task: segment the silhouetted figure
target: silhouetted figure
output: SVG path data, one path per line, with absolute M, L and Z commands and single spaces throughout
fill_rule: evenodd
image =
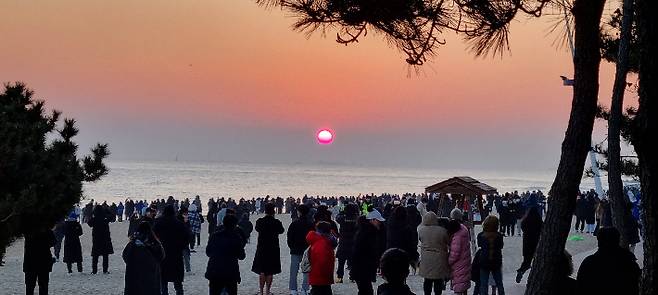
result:
M 357 230 L 355 238 L 350 273 L 349 271 L 350 278 L 356 282 L 358 290 L 358 295 L 373 295 L 373 289 L 372 282 L 376 280 L 379 263 L 379 241 L 385 238 L 380 235 L 385 231 L 381 230 L 384 226 L 383 222 L 386 221 L 377 210 L 373 210 L 366 215 L 358 218 L 357 223 Z
M 182 282 L 184 281 L 184 272 L 183 251 L 189 246 L 189 232 L 184 223 L 176 218 L 175 213 L 175 209 L 173 205 L 169 204 L 164 207 L 162 216 L 156 219 L 153 227 L 153 231 L 160 241 L 165 251 L 165 257 L 161 265 L 161 289 L 162 295 L 168 295 L 168 282 L 173 282 L 175 291 L 177 295 L 184 295 Z
M 541 230 L 543 223 L 539 213 L 539 208 L 535 207 L 529 209 L 527 214 L 521 223 L 523 234 L 523 243 L 522 247 L 523 257 L 523 262 L 517 271 L 516 282 L 520 283 L 525 272 L 530 268 L 540 236 Z
M 49 274 L 52 270 L 52 266 L 54 262 L 54 258 L 49 249 L 55 245 L 55 236 L 52 230 L 48 229 L 44 229 L 25 235 L 24 251 L 23 271 L 25 275 L 26 295 L 33 295 L 35 287 L 38 281 L 39 289 L 39 295 L 48 295 Z
M 261 295 L 266 295 L 270 294 L 273 276 L 281 272 L 279 241 L 278 235 L 284 233 L 284 229 L 282 223 L 274 217 L 275 213 L 275 206 L 271 203 L 265 203 L 265 212 L 266 216 L 258 219 L 256 223 L 255 229 L 258 233 L 258 240 L 255 255 L 252 266 L 252 271 L 259 275 L 259 290 Z
M 587 257 L 582 263 L 578 272 L 577 278 L 578 288 L 578 294 L 594 294 L 598 295 L 617 294 L 638 294 L 639 290 L 639 285 L 640 269 L 633 254 L 627 249 L 620 247 L 620 235 L 616 228 L 609 227 L 601 227 L 597 231 L 598 248 L 597 252 Z
M 67 266 L 68 273 L 72 273 L 72 264 L 75 263 L 77 264 L 77 272 L 83 272 L 82 261 L 83 261 L 80 237 L 83 233 L 82 225 L 77 221 L 76 215 L 72 214 L 65 223 L 63 227 L 64 239 L 64 252 L 63 261 Z
M 88 224 L 92 229 L 92 249 L 91 253 L 92 257 L 92 273 L 96 274 L 98 270 L 98 260 L 101 255 L 103 259 L 102 263 L 103 273 L 108 273 L 109 263 L 107 256 L 114 253 L 109 226 L 109 223 L 112 217 L 107 214 L 107 210 L 100 205 L 96 205 Z
M 236 227 L 237 223 L 237 218 L 232 215 L 226 215 L 223 221 L 223 227 L 211 235 L 206 250 L 206 254 L 209 258 L 205 276 L 209 281 L 209 295 L 221 295 L 223 290 L 230 295 L 237 295 L 238 285 L 241 281 L 239 266 L 239 260 L 243 260 L 246 256 L 244 248 L 244 240 Z
M 338 214 L 336 219 L 339 226 L 340 239 L 336 253 L 338 260 L 338 267 L 336 273 L 338 283 L 343 283 L 344 271 L 346 262 L 350 262 L 353 254 L 354 242 L 357 229 L 357 219 L 359 215 L 359 210 L 357 205 L 350 203 L 345 206 L 343 211 Z M 349 263 L 347 267 L 350 267 Z
M 122 253 L 122 258 L 126 265 L 124 295 L 161 295 L 161 263 L 164 258 L 164 249 L 152 230 L 150 224 L 146 222 L 143 222 L 138 225 Z
M 415 295 L 406 283 L 407 276 L 409 275 L 409 267 L 411 260 L 408 255 L 404 250 L 397 248 L 388 249 L 382 256 L 380 263 L 381 272 L 382 276 L 386 282 L 379 286 L 377 290 L 377 295 Z

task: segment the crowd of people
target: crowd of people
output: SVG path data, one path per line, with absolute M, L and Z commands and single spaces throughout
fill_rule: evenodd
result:
M 184 294 L 183 283 L 186 271 L 190 272 L 190 254 L 202 245 L 202 224 L 208 222 L 208 238 L 205 250 L 208 260 L 205 273 L 210 294 L 238 294 L 238 286 L 241 281 L 239 261 L 247 258 L 245 247 L 253 231 L 257 233 L 256 249 L 250 269 L 259 276 L 259 294 L 271 295 L 274 276 L 282 272 L 279 236 L 285 234 L 290 262 L 288 289 L 292 295 L 332 294 L 332 284 L 354 282 L 357 294 L 414 294 L 405 282 L 411 271 L 423 278 L 423 295 L 442 294 L 447 288 L 456 294 L 505 294 L 502 274 L 504 237 L 523 235 L 522 262 L 517 271 L 516 282 L 520 283 L 524 275 L 531 267 L 543 223 L 546 199 L 541 192 L 512 193 L 484 197 L 475 201 L 459 196 L 415 194 L 344 197 L 258 198 L 249 200 L 209 199 L 205 213 L 200 198 L 178 200 L 171 197 L 150 202 L 127 200 L 116 205 L 91 201 L 82 208 L 75 207 L 66 219 L 53 228 L 25 236 L 24 269 L 27 294 L 33 294 L 38 281 L 40 294 L 47 294 L 49 277 L 53 262 L 59 259 L 63 240 L 63 261 L 71 274 L 75 263 L 78 272 L 83 272 L 81 238 L 84 223 L 92 229 L 92 274 L 98 273 L 98 263 L 102 258 L 102 273 L 108 273 L 109 257 L 114 251 L 108 224 L 127 220 L 129 241 L 122 253 L 125 270 L 124 294 L 166 295 L 172 282 L 176 295 Z M 570 253 L 565 252 L 557 267 L 561 270 L 554 285 L 559 294 L 588 294 L 602 274 L 616 280 L 619 290 L 632 290 L 637 287 L 639 268 L 631 251 L 619 247 L 619 232 L 601 222 L 596 230 L 600 250 L 584 261 L 575 280 L 570 277 L 573 272 Z M 590 192 L 578 196 L 577 231 L 583 221 L 589 225 Z M 292 221 L 286 230 L 276 214 L 290 214 Z M 482 231 L 475 236 L 473 223 L 482 223 Z M 379 275 L 386 281 L 375 289 L 373 285 Z M 249 218 L 255 214 L 264 214 L 253 225 Z M 612 267 L 605 259 L 613 259 L 616 263 Z M 477 246 L 477 252 L 472 252 L 472 242 Z M 50 251 L 51 246 L 55 249 L 53 257 Z

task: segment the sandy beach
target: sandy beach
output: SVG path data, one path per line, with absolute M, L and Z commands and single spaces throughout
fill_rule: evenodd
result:
M 68 275 L 65 264 L 61 262 L 56 263 L 50 276 L 50 294 L 73 294 L 118 295 L 123 293 L 125 266 L 121 258 L 121 253 L 128 240 L 127 235 L 128 222 L 110 223 L 113 245 L 115 254 L 110 256 L 110 274 L 103 274 L 91 275 L 91 230 L 87 225 L 83 225 L 84 234 L 81 238 L 83 249 L 83 261 L 84 272 Z M 0 285 L 0 294 L 24 294 L 24 279 L 22 270 L 23 240 L 18 240 L 8 248 L 5 267 L 0 267 L 1 274 Z M 197 253 L 191 255 L 192 272 L 186 274 L 184 284 L 185 294 L 208 294 L 208 283 L 204 276 L 207 260 L 205 253 L 205 244 L 207 240 L 207 223 L 203 223 L 202 244 Z M 525 287 L 525 281 L 520 284 L 513 283 L 514 274 L 522 259 L 521 254 L 521 236 L 505 238 L 503 269 L 506 293 L 511 294 L 522 294 Z M 256 246 L 255 242 L 257 233 L 253 232 L 251 239 L 252 243 L 246 245 L 247 258 L 240 263 L 242 282 L 239 286 L 239 294 L 258 294 L 258 276 L 250 270 Z M 285 235 L 280 235 L 281 259 L 283 273 L 274 276 L 273 293 L 278 295 L 289 294 L 288 287 L 288 272 L 290 260 Z M 575 271 L 582 260 L 596 248 L 596 238 L 582 233 L 584 240 L 580 241 L 567 241 L 567 249 L 574 257 Z M 333 294 L 356 294 L 356 284 L 348 282 L 340 284 L 333 284 Z M 422 294 L 422 278 L 412 274 L 408 280 L 408 284 L 416 294 Z M 277 215 L 286 229 L 291 221 L 289 215 Z M 261 216 L 251 215 L 252 223 Z M 379 278 L 375 286 L 382 283 L 383 279 Z M 641 244 L 635 253 L 641 252 Z M 453 294 L 450 290 L 443 294 Z M 171 295 L 174 291 L 170 286 Z M 481 229 L 476 228 L 476 233 Z

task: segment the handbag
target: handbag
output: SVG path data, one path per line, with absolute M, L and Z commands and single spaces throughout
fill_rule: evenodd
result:
M 300 264 L 300 268 L 302 273 L 310 273 L 311 271 L 310 251 L 310 247 L 311 249 L 310 245 L 304 252 Z

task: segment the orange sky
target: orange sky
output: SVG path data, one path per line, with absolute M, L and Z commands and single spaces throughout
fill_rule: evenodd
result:
M 210 129 L 267 130 L 292 133 L 307 130 L 313 132 L 319 127 L 331 127 L 342 133 L 409 135 L 414 134 L 490 134 L 492 138 L 539 135 L 551 138 L 550 147 L 558 146 L 567 122 L 571 95 L 570 89 L 561 86 L 559 75 L 572 75 L 568 49 L 552 45 L 557 35 L 548 33 L 550 20 L 520 19 L 511 27 L 511 52 L 503 57 L 475 58 L 453 34 L 446 34 L 448 44 L 440 49 L 432 62 L 424 66 L 420 75 L 410 74 L 402 56 L 373 33 L 353 46 L 336 45 L 331 31 L 326 39 L 317 34 L 310 38 L 289 29 L 293 20 L 280 10 L 266 10 L 247 0 L 196 0 L 182 1 L 160 0 L 121 1 L 77 0 L 45 1 L 3 0 L 0 7 L 0 81 L 23 80 L 53 107 L 79 119 L 90 140 L 117 141 L 120 153 L 130 154 L 129 144 L 122 144 L 121 129 L 132 125 L 149 126 L 159 122 Z M 604 64 L 601 77 L 601 96 L 607 99 L 610 95 L 613 67 Z M 116 134 L 104 135 L 100 126 L 118 121 Z

